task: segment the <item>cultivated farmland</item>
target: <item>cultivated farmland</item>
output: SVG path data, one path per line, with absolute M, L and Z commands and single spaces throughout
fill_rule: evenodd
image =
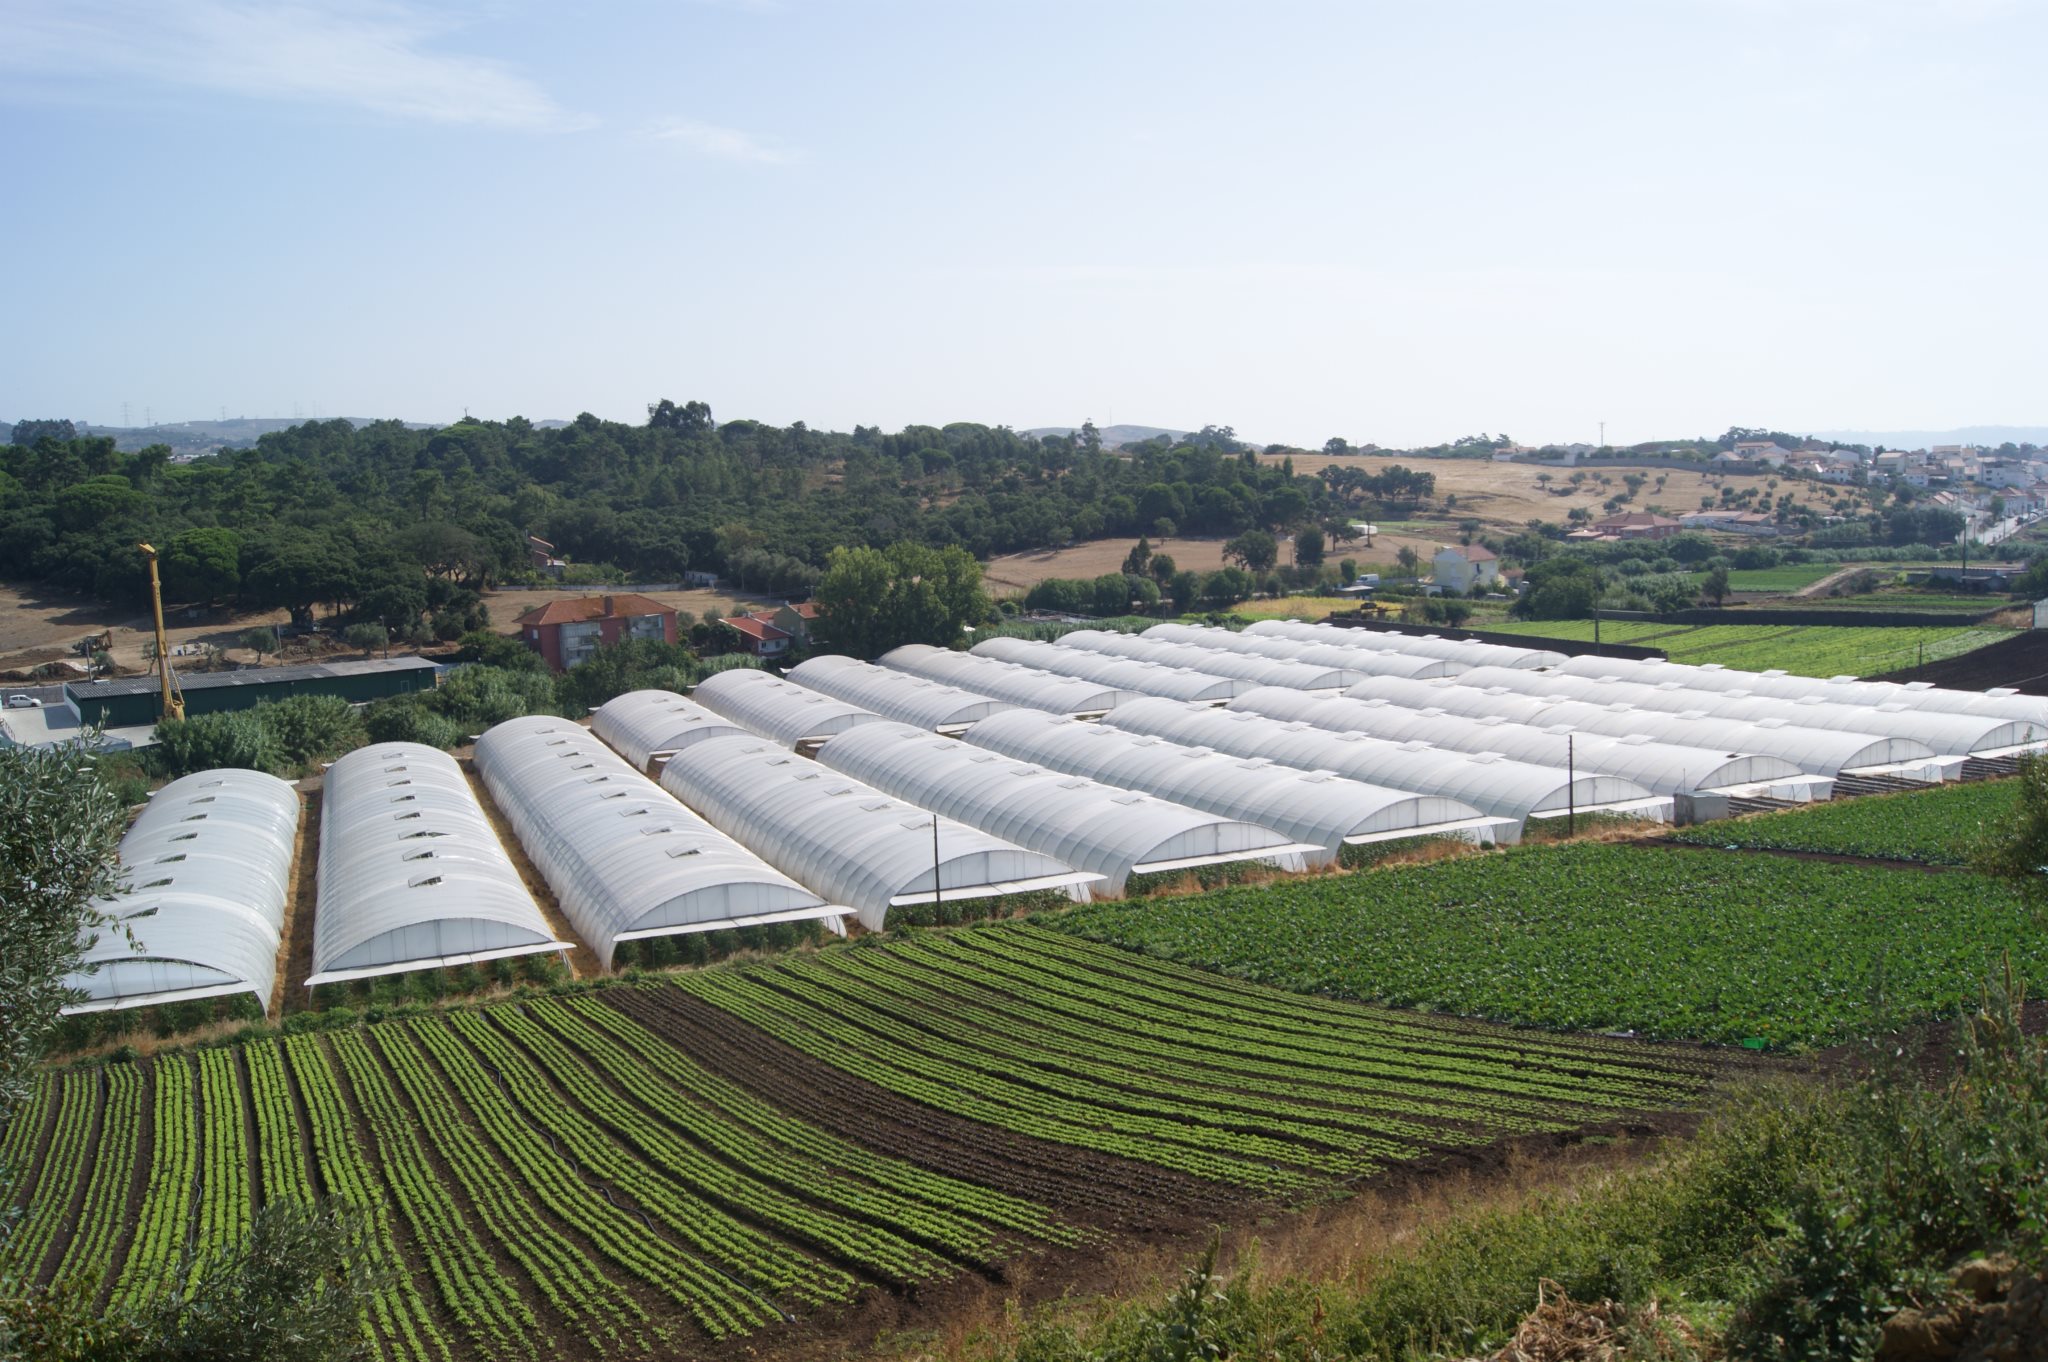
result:
M 1944 785 L 1927 791 L 1828 802 L 1805 808 L 1695 826 L 1677 831 L 1673 839 L 1695 845 L 1824 853 L 1950 866 L 1969 865 L 1973 849 L 1993 826 L 2017 807 L 2018 785 L 2010 780 Z
M 1027 926 L 1007 926 L 682 976 L 675 982 L 395 1019 L 361 1027 L 44 1074 L 0 1150 L 26 1173 L 5 1267 L 38 1281 L 78 1275 L 109 1301 L 144 1302 L 186 1271 L 186 1254 L 228 1245 L 263 1203 L 331 1196 L 359 1208 L 386 1285 L 367 1308 L 362 1328 L 378 1355 L 407 1359 L 678 1355 L 800 1320 L 824 1327 L 867 1296 L 906 1297 L 955 1276 L 1002 1279 L 1017 1260 L 1087 1249 L 1120 1232 L 1189 1231 L 1247 1201 L 1303 1203 L 1415 1158 L 1693 1103 L 1710 1076 L 1699 1057 L 1618 1042 L 1521 1034 L 1279 994 Z
M 1828 1043 L 1952 1011 L 1976 998 L 1981 983 L 2009 952 L 2014 971 L 2037 987 L 2048 982 L 2048 942 L 2001 884 L 1973 875 L 1924 873 L 1714 852 L 1581 843 L 1353 876 L 1075 910 L 1056 924 L 1067 932 L 1285 988 L 1569 1030 L 1619 1030 L 1732 1044 L 1751 1038 L 1791 1047 Z
M 1603 642 L 1656 647 L 1675 661 L 1693 664 L 1715 663 L 1742 670 L 1780 669 L 1807 676 L 1869 675 L 1953 657 L 2012 636 L 2010 629 L 1962 627 L 1870 627 L 1758 624 L 1685 626 L 1646 621 L 1600 620 L 1599 635 Z M 1510 621 L 1485 626 L 1496 632 L 1587 642 L 1594 637 L 1594 621 Z

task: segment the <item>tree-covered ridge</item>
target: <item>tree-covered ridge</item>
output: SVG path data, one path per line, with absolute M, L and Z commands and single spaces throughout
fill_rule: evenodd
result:
M 810 586 L 834 546 L 961 545 L 976 557 L 1115 534 L 1239 534 L 1250 529 L 1292 530 L 1384 500 L 1417 501 L 1431 494 L 1433 477 L 1401 470 L 1329 480 L 1295 474 L 1287 458 L 1262 458 L 1220 429 L 1108 451 L 1091 430 L 1039 439 L 975 423 L 831 433 L 740 420 L 716 425 L 704 404 L 660 402 L 637 427 L 585 415 L 561 428 L 467 419 L 433 431 L 384 422 L 314 421 L 262 436 L 255 447 L 175 465 L 162 446 L 124 454 L 107 438 L 48 439 L 0 449 L 0 575 L 138 601 L 145 581 L 132 544 L 145 538 L 165 549 L 166 590 L 185 600 L 230 595 L 267 607 L 358 606 L 379 590 L 397 593 L 368 613 L 417 618 L 424 577 L 474 588 L 523 570 L 528 532 L 542 536 L 573 561 L 610 564 L 641 579 L 672 580 L 686 570 L 710 570 L 749 588 L 788 591 Z

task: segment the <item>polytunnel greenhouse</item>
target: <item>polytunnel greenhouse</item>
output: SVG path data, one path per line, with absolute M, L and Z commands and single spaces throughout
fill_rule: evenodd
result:
M 703 743 L 666 767 L 661 785 L 732 838 L 830 900 L 854 908 L 868 930 L 883 931 L 889 908 L 1053 890 L 1079 891 L 1100 878 L 977 829 L 892 798 L 844 774 L 753 736 Z
M 1514 760 L 1623 777 L 1661 795 L 1732 793 L 1801 800 L 1813 798 L 1816 783 L 1825 798 L 1828 782 L 1776 756 L 1670 745 L 1643 734 L 1622 738 L 1579 732 L 1561 724 L 1534 727 L 1495 715 L 1478 717 L 1433 709 L 1411 709 L 1382 700 L 1308 696 L 1278 688 L 1262 688 L 1233 700 L 1232 707 L 1287 720 L 1303 720 L 1336 730 L 1358 732 L 1397 742 L 1420 741 L 1453 751 L 1499 754 Z
M 386 743 L 353 751 L 330 765 L 324 779 L 311 986 L 416 970 L 452 967 L 517 956 L 570 949 L 573 943 L 558 941 L 505 851 L 456 760 L 436 749 L 413 743 Z
M 707 736 L 733 736 L 744 731 L 740 726 L 669 690 L 640 690 L 621 695 L 591 712 L 591 730 L 640 771 L 646 772 L 656 757 L 668 757 Z
M 575 724 L 559 719 L 528 715 L 497 725 L 479 738 L 474 756 L 478 770 L 531 860 L 550 886 L 565 917 L 608 969 L 621 941 L 798 920 L 838 918 L 844 914 L 717 831 Z
M 1490 665 L 1520 668 L 1555 667 L 1566 660 L 1566 654 L 1549 649 L 1492 643 L 1476 639 L 1451 639 L 1435 634 L 1410 635 L 1389 630 L 1378 630 L 1292 620 L 1268 620 L 1256 622 L 1243 631 L 1248 635 L 1353 648 L 1369 648 L 1460 662 L 1469 667 Z
M 971 653 L 958 653 L 918 643 L 895 648 L 877 660 L 882 666 L 1031 709 L 1073 716 L 1097 716 L 1126 700 L 1138 698 L 1140 692 L 1119 689 L 1072 676 Z
M 1060 637 L 1055 646 L 1132 658 L 1246 681 L 1260 685 L 1283 685 L 1306 690 L 1340 690 L 1364 678 L 1364 673 L 1348 669 L 1316 666 L 1286 659 L 1200 647 L 1099 630 L 1078 630 Z
M 1843 675 L 1824 679 L 1790 674 L 1780 670 L 1750 672 L 1727 668 L 1719 664 L 1688 665 L 1656 659 L 1622 662 L 1612 659 L 1573 658 L 1558 669 L 1568 675 L 1609 676 L 1655 684 L 1671 681 L 1689 689 L 1722 692 L 1741 689 L 1755 695 L 1792 700 L 1815 698 L 1831 703 L 1868 708 L 1896 705 L 1905 709 L 2003 719 L 2033 724 L 2048 736 L 2048 698 L 2029 696 L 2007 689 L 1976 692 L 1938 687 L 1926 682 L 1906 683 L 1867 681 Z
M 157 791 L 118 845 L 118 860 L 126 891 L 94 904 L 113 924 L 96 928 L 77 972 L 65 984 L 86 994 L 82 1001 L 62 1009 L 67 1013 L 142 1007 L 250 992 L 267 1014 L 276 981 L 276 968 L 300 816 L 300 796 L 291 784 L 260 772 L 223 768 L 182 777 Z
M 956 732 L 988 715 L 1015 707 L 1007 702 L 839 655 L 812 657 L 789 671 L 790 681 L 865 709 L 892 721 L 931 731 Z
M 1104 878 L 1099 892 L 1119 896 L 1130 876 L 1236 861 L 1264 861 L 1292 871 L 1304 868 L 1303 854 L 1321 850 L 1271 829 L 1020 762 L 903 724 L 874 724 L 852 730 L 827 742 L 819 757 L 825 765 L 920 807 L 932 810 Z
M 750 733 L 789 748 L 817 742 L 858 724 L 879 721 L 882 715 L 760 670 L 736 668 L 711 675 L 694 689 L 693 699 Z
M 1013 711 L 976 724 L 963 740 L 1003 755 L 1166 799 L 1215 814 L 1257 822 L 1320 848 L 1308 858 L 1313 867 L 1336 861 L 1343 846 L 1421 836 L 1449 836 L 1489 843 L 1502 822 L 1454 799 L 1416 794 L 1313 771 L 1220 753 L 1110 727 L 1032 711 Z
M 1427 679 L 1456 674 L 1470 664 L 1387 649 L 1346 647 L 1331 643 L 1306 643 L 1283 637 L 1232 632 L 1226 629 L 1170 623 L 1148 628 L 1141 637 L 1213 650 L 1248 654 L 1337 668 L 1367 676 L 1390 675 Z
M 1252 682 L 1080 649 L 1062 648 L 1053 643 L 1010 637 L 994 637 L 975 644 L 970 653 L 1087 680 L 1128 691 L 1180 700 L 1220 703 L 1251 686 Z
M 1563 768 L 1508 760 L 1490 755 L 1452 752 L 1417 742 L 1397 743 L 1354 733 L 1337 733 L 1304 721 L 1289 722 L 1243 711 L 1150 700 L 1122 707 L 1102 721 L 1119 728 L 1289 766 L 1326 770 L 1355 780 L 1456 799 L 1494 817 L 1513 819 L 1518 826 L 1530 818 L 1564 817 L 1571 813 L 1610 812 L 1662 822 L 1671 819 L 1674 802 L 1626 779 L 1586 772 L 1571 777 Z

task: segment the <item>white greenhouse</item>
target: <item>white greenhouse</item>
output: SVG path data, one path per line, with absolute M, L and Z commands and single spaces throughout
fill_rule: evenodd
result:
M 666 766 L 661 785 L 722 831 L 825 897 L 853 908 L 869 931 L 883 931 L 890 907 L 933 903 L 936 868 L 939 898 L 950 901 L 1050 890 L 1080 891 L 1101 878 L 956 821 L 898 801 L 846 775 L 757 737 L 743 736 L 702 744 Z
M 1131 658 L 1243 680 L 1259 685 L 1283 685 L 1306 690 L 1340 690 L 1364 678 L 1364 673 L 1342 668 L 1321 667 L 1290 660 L 1169 642 L 1100 630 L 1078 630 L 1060 637 L 1057 646 Z
M 1832 703 L 1873 708 L 1886 705 L 2032 723 L 2048 735 L 2048 698 L 2024 695 L 2009 689 L 1973 691 L 1944 688 L 1925 682 L 1900 683 L 1862 680 L 1849 676 L 1817 678 L 1794 675 L 1780 670 L 1751 672 L 1728 668 L 1719 664 L 1687 665 L 1656 658 L 1619 664 L 1615 659 L 1573 658 L 1559 669 L 1569 674 L 1591 676 L 1611 675 L 1654 683 L 1673 681 L 1687 688 L 1714 691 L 1745 690 L 1756 695 L 1795 700 L 1816 698 Z
M 387 743 L 356 750 L 331 764 L 324 778 L 312 972 L 307 986 L 568 949 L 574 944 L 557 940 L 505 851 L 456 760 L 436 749 L 413 743 Z
M 829 905 L 713 828 L 627 764 L 586 730 L 565 720 L 528 715 L 497 725 L 478 739 L 475 758 L 479 772 L 534 865 L 550 885 L 564 915 L 607 969 L 621 941 L 807 919 L 843 918 L 845 907 Z
M 79 970 L 65 981 L 86 995 L 66 1013 L 142 1007 L 251 992 L 267 1014 L 272 997 L 300 815 L 300 796 L 291 784 L 260 772 L 225 768 L 182 777 L 157 791 L 118 845 L 118 858 L 126 891 L 93 905 L 115 923 L 93 930 Z
M 1492 643 L 1475 639 L 1453 640 L 1434 634 L 1410 635 L 1388 630 L 1377 630 L 1291 620 L 1267 620 L 1248 625 L 1245 634 L 1348 647 L 1373 648 L 1462 662 L 1469 667 L 1486 665 L 1522 668 L 1554 667 L 1566 661 L 1566 654 L 1549 649 Z
M 840 655 L 826 655 L 809 659 L 789 671 L 790 681 L 870 711 L 892 721 L 932 731 L 955 732 L 994 713 L 1015 707 L 1010 703 Z
M 882 666 L 1035 710 L 1075 716 L 1096 716 L 1142 693 L 1103 685 L 1069 675 L 971 653 L 954 652 L 922 644 L 909 644 L 894 649 L 877 659 Z
M 665 758 L 708 736 L 731 736 L 744 731 L 740 726 L 669 690 L 639 690 L 618 696 L 590 713 L 592 731 L 626 758 L 638 771 L 646 772 L 657 758 Z
M 995 637 L 976 643 L 971 653 L 1154 696 L 1219 704 L 1252 686 L 1252 682 L 1079 649 L 1061 648 L 1054 643 L 1010 637 Z
M 1804 772 L 1831 780 L 1842 775 L 1899 775 L 1911 778 L 1923 777 L 1934 754 L 1923 744 L 1905 739 L 1801 727 L 1774 720 L 1756 722 L 1634 707 L 1625 703 L 1597 703 L 1573 698 L 1585 687 L 1582 679 L 1515 671 L 1515 686 L 1416 683 L 1380 677 L 1353 687 L 1346 695 L 1364 699 L 1382 699 L 1411 708 L 1437 708 L 1478 718 L 1496 716 L 1542 727 L 1563 724 L 1581 732 L 1624 738 L 1640 735 L 1679 746 L 1766 753 L 1786 760 Z
M 1241 710 L 1219 709 L 1156 700 L 1135 703 L 1110 714 L 1104 723 L 1186 744 L 1302 768 L 1327 770 L 1359 781 L 1456 799 L 1491 816 L 1516 820 L 1564 817 L 1570 813 L 1611 812 L 1662 822 L 1671 819 L 1674 801 L 1622 778 L 1584 772 L 1571 779 L 1563 768 L 1449 751 L 1418 742 L 1396 743 L 1355 733 L 1339 733 L 1303 721 L 1289 722 Z
M 1130 876 L 1239 861 L 1263 861 L 1292 871 L 1304 868 L 1303 854 L 1321 850 L 1263 826 L 1216 815 L 1017 761 L 904 724 L 876 724 L 854 729 L 827 742 L 819 758 L 824 764 L 917 806 L 937 812 L 1104 878 L 1099 892 L 1119 896 Z M 1171 703 L 1145 699 L 1137 705 Z
M 1396 742 L 1423 741 L 1442 748 L 1470 753 L 1496 753 L 1514 760 L 1623 777 L 1661 795 L 1720 793 L 1802 800 L 1828 797 L 1829 782 L 1775 756 L 1671 745 L 1642 734 L 1621 738 L 1577 731 L 1562 724 L 1535 726 L 1497 716 L 1478 717 L 1435 709 L 1412 709 L 1387 701 L 1341 697 L 1309 697 L 1279 688 L 1262 688 L 1233 700 L 1232 707 L 1287 720 L 1305 720 L 1329 728 L 1359 732 Z
M 709 676 L 695 687 L 692 698 L 749 733 L 790 748 L 820 741 L 855 725 L 881 720 L 880 714 L 759 670 L 735 668 Z
M 1291 638 L 1232 631 L 1220 628 L 1167 623 L 1145 630 L 1144 638 L 1342 669 L 1368 676 L 1391 675 L 1425 679 L 1454 675 L 1470 665 L 1437 657 L 1411 654 L 1389 649 L 1347 647 L 1334 643 L 1306 643 Z
M 1032 711 L 1015 711 L 975 724 L 963 740 L 1003 755 L 1283 831 L 1300 842 L 1320 844 L 1309 864 L 1320 866 L 1335 862 L 1343 846 L 1438 834 L 1489 844 L 1502 822 L 1456 800 L 1386 788 L 1333 775 L 1229 755 L 1106 726 Z

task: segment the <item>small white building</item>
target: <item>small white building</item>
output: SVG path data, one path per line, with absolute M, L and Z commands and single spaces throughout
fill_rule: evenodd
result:
M 1503 580 L 1498 557 L 1490 551 L 1476 546 L 1446 546 L 1439 548 L 1433 559 L 1433 573 L 1436 584 L 1444 590 L 1468 593 L 1477 588 L 1498 587 Z

